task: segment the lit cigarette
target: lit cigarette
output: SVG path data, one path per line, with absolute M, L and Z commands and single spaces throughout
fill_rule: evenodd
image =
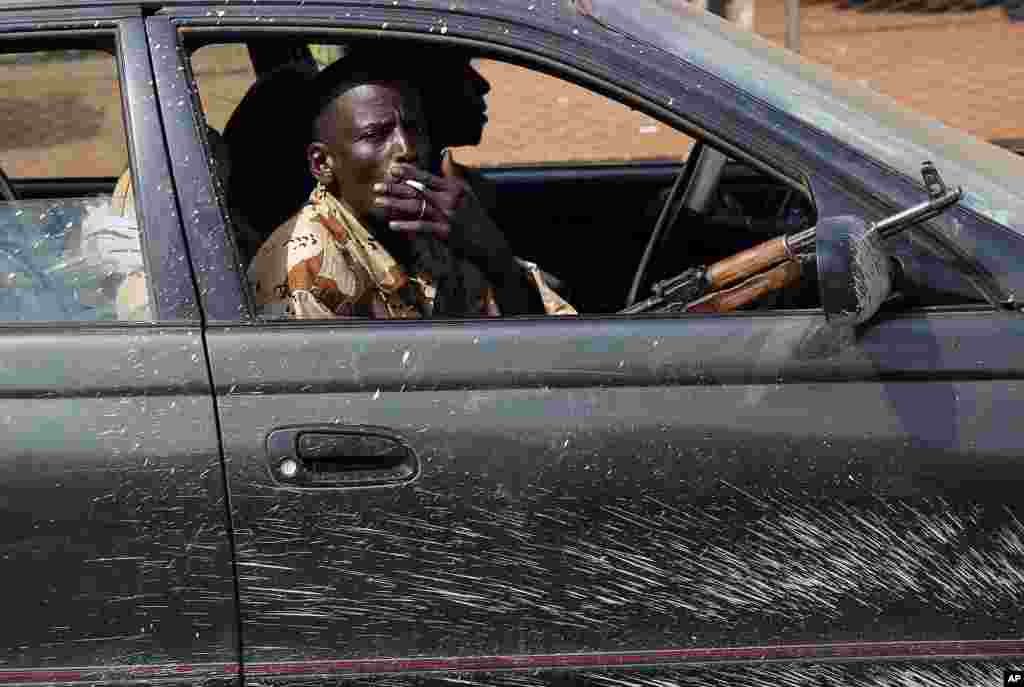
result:
M 425 185 L 420 182 L 413 180 L 405 180 L 401 182 L 415 189 L 420 192 L 425 191 Z

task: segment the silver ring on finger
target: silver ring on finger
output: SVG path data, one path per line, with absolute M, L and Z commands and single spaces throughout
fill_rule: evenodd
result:
M 421 207 L 417 221 L 419 221 L 424 218 L 427 205 L 425 198 L 421 198 Z

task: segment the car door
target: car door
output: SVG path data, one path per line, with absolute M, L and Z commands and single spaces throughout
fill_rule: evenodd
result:
M 745 312 L 725 316 L 528 318 L 463 321 L 264 321 L 246 316 L 240 267 L 206 276 L 221 281 L 206 294 L 207 333 L 232 505 L 246 680 L 263 684 L 469 682 L 475 684 L 730 684 L 743 680 L 885 684 L 895 680 L 994 675 L 1002 662 L 1022 654 L 1016 610 L 1020 595 L 1019 440 L 1011 422 L 1020 412 L 1021 363 L 1013 351 L 1024 325 L 1018 315 L 971 305 L 888 312 L 853 337 L 830 326 L 820 310 Z M 446 35 L 486 42 L 489 51 L 552 70 L 552 59 L 575 67 L 583 53 L 595 79 L 632 73 L 633 104 L 650 112 L 679 96 L 657 54 L 626 58 L 621 37 L 541 16 L 525 19 L 496 3 L 489 18 L 431 7 L 422 14 L 368 2 L 347 22 L 340 11 L 286 8 L 190 9 L 150 19 L 150 47 L 179 45 L 157 78 L 169 94 L 190 89 L 183 28 L 194 41 L 238 40 L 273 21 L 281 37 L 345 28 L 345 38 L 380 35 L 381 27 L 430 34 L 440 22 Z M 724 138 L 736 156 L 782 176 L 803 169 L 820 217 L 852 212 L 878 217 L 886 188 L 913 195 L 913 183 L 879 176 L 873 196 L 797 144 L 798 123 L 761 120 L 757 104 L 734 92 L 730 99 L 695 101 L 689 128 Z M 198 273 L 230 263 L 229 239 L 208 172 L 200 179 L 188 162 L 204 154 L 198 125 L 184 121 L 172 150 L 175 175 L 199 179 L 182 208 L 204 219 L 187 228 L 190 242 L 214 249 L 194 252 Z M 612 81 L 591 82 L 597 92 L 612 92 Z M 780 152 L 775 166 L 765 164 L 765 151 Z
M 119 8 L 0 10 L 0 88 L 2 104 L 0 159 L 11 185 L 0 202 L 0 537 L 4 586 L 0 592 L 0 683 L 137 684 L 142 680 L 196 683 L 237 679 L 237 626 L 223 477 L 199 311 L 169 173 L 140 10 L 129 6 Z

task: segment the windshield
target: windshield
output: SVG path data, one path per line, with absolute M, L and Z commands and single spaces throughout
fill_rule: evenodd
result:
M 964 187 L 963 204 L 1001 224 L 1024 232 L 1024 197 L 1019 190 L 1024 179 L 1024 158 L 916 113 L 865 86 L 836 76 L 830 69 L 810 62 L 694 6 L 683 0 L 587 0 L 592 9 L 584 10 L 598 21 L 669 52 L 734 84 L 739 88 L 870 155 L 919 182 L 921 161 L 932 160 L 948 183 Z

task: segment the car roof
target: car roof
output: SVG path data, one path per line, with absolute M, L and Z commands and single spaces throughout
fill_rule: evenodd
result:
M 163 8 L 215 5 L 221 6 L 270 7 L 282 8 L 293 7 L 313 12 L 318 8 L 361 8 L 404 6 L 414 10 L 444 11 L 485 16 L 497 15 L 506 18 L 518 16 L 525 18 L 541 15 L 551 16 L 574 17 L 583 13 L 575 7 L 578 0 L 474 0 L 472 2 L 445 0 L 236 0 L 0 0 L 0 11 L 10 11 L 42 9 L 113 8 L 141 8 L 147 11 L 155 11 Z

